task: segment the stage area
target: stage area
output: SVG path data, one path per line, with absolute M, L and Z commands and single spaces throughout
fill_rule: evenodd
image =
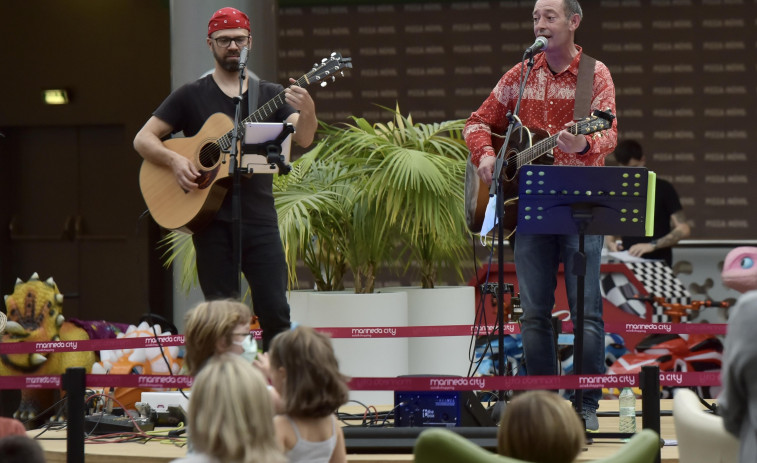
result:
M 99 444 L 89 443 L 85 444 L 86 463 L 165 463 L 186 455 L 186 446 L 181 447 L 168 443 L 154 441 L 146 443 L 115 443 Z M 48 463 L 66 463 L 66 431 L 46 431 L 37 439 L 44 449 Z M 377 446 L 376 453 L 355 453 L 350 451 L 350 439 L 347 439 L 348 462 L 367 463 L 413 462 L 411 450 L 407 453 L 384 453 Z M 616 439 L 605 439 L 586 446 L 586 450 L 580 455 L 577 461 L 590 461 L 612 455 L 623 443 Z M 604 400 L 600 402 L 600 432 L 618 432 L 618 416 L 602 416 L 602 412 L 617 412 L 618 401 Z M 667 441 L 676 441 L 675 431 L 672 417 L 670 413 L 672 409 L 672 400 L 662 400 L 659 407 L 662 411 L 661 424 L 661 435 Z M 678 463 L 678 450 L 676 446 L 666 445 L 662 450 L 662 463 Z M 351 414 L 362 413 L 363 408 L 349 405 L 339 410 Z M 27 435 L 35 438 L 41 430 L 30 430 Z M 388 407 L 379 407 L 379 411 L 392 409 Z M 641 417 L 639 416 L 637 425 L 641 426 Z M 641 401 L 637 401 L 637 407 L 641 407 Z

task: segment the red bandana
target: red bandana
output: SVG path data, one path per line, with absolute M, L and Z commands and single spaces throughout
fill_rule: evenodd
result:
M 248 16 L 244 13 L 232 7 L 225 7 L 215 12 L 208 23 L 208 37 L 214 32 L 219 30 L 240 28 L 250 31 L 250 22 Z

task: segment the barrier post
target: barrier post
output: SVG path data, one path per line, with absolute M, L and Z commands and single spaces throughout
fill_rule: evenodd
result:
M 654 430 L 659 436 L 661 432 L 660 413 L 660 389 L 659 366 L 650 365 L 648 366 L 643 366 L 640 373 L 640 385 L 642 392 L 642 427 Z M 661 450 L 659 450 L 655 462 L 660 463 L 661 459 Z
M 86 370 L 80 367 L 68 368 L 62 376 L 62 386 L 66 392 L 67 406 L 67 463 L 82 463 L 85 461 L 84 454 L 84 426 L 85 404 Z

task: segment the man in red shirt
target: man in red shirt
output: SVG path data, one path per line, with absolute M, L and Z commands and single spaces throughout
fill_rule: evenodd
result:
M 575 32 L 582 20 L 582 10 L 577 0 L 537 0 L 533 10 L 534 35 L 547 38 L 546 51 L 535 56 L 533 69 L 527 80 L 518 116 L 525 127 L 544 129 L 551 134 L 559 132 L 553 154 L 556 165 L 603 166 L 605 157 L 614 150 L 617 140 L 616 123 L 600 137 L 570 134 L 565 128 L 572 124 L 579 63 L 583 55 L 582 48 L 574 44 Z M 524 311 L 521 321 L 527 373 L 533 375 L 556 375 L 558 370 L 551 319 L 558 266 L 563 261 L 566 269 L 572 269 L 571 261 L 578 250 L 578 235 L 532 235 L 516 234 L 514 253 L 522 307 Z M 504 137 L 508 124 L 507 113 L 514 110 L 518 97 L 523 63 L 519 63 L 504 74 L 484 103 L 468 118 L 464 135 L 479 176 L 486 184 L 491 184 L 496 157 L 492 137 Z M 603 241 L 603 236 L 587 235 L 585 239 L 586 269 L 583 374 L 601 374 L 605 373 L 604 354 L 604 327 L 602 317 L 602 301 L 599 286 L 600 257 Z M 597 60 L 594 70 L 590 108 L 615 112 L 615 90 L 608 68 Z M 583 416 L 588 430 L 598 430 L 596 411 L 601 390 L 585 391 L 582 403 Z M 577 276 L 566 270 L 565 282 L 572 318 L 576 317 Z

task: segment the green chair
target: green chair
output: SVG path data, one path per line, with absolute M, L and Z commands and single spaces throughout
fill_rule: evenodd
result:
M 739 460 L 739 439 L 725 430 L 722 417 L 705 411 L 697 396 L 693 391 L 683 388 L 679 388 L 675 390 L 673 402 L 673 417 L 678 443 L 679 459 L 680 463 L 700 463 L 735 462 Z
M 644 429 L 636 434 L 613 455 L 600 459 L 594 461 L 594 463 L 654 463 L 661 448 L 662 443 L 657 433 L 650 429 Z
M 414 448 L 414 463 L 526 463 L 522 460 L 503 456 L 491 452 L 481 447 L 461 436 L 449 430 L 442 428 L 430 428 L 422 432 L 416 441 Z M 613 455 L 596 461 L 596 463 L 653 463 L 660 448 L 660 441 L 657 433 L 651 430 L 645 429 L 635 435 L 630 441 L 625 444 Z

